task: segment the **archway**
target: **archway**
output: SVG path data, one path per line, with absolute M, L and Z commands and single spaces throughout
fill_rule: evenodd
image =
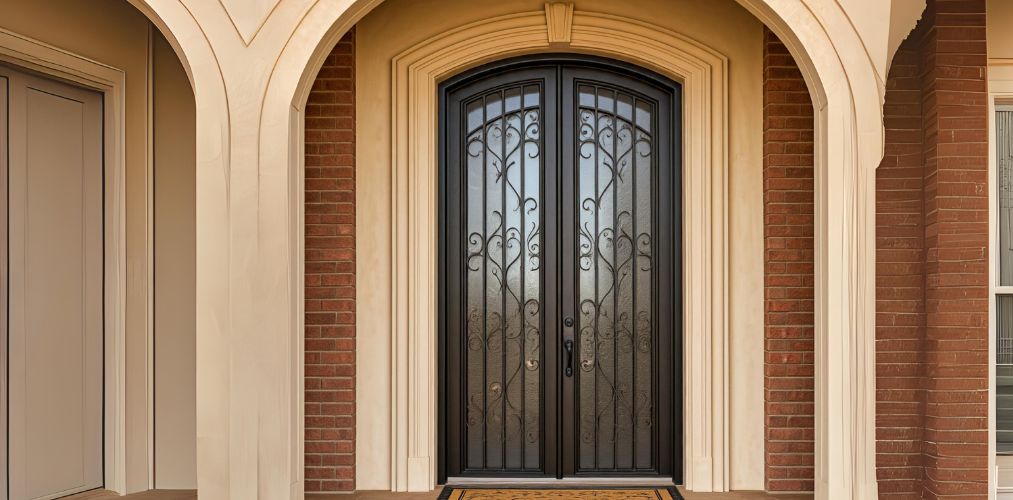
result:
M 423 173 L 420 177 L 413 177 L 411 172 L 425 163 L 425 158 L 432 157 L 431 137 L 424 125 L 433 119 L 425 110 L 433 108 L 433 103 L 424 96 L 431 93 L 440 79 L 461 69 L 496 57 L 482 52 L 482 45 L 474 40 L 482 40 L 482 32 L 490 32 L 490 39 L 496 39 L 496 51 L 511 55 L 522 54 L 544 43 L 537 27 L 526 28 L 525 22 L 520 15 L 514 17 L 507 16 L 501 21 L 497 18 L 474 22 L 464 27 L 437 35 L 395 57 L 395 80 L 403 83 L 395 83 L 395 116 L 390 119 L 397 124 L 393 148 L 395 171 L 404 173 L 404 180 L 391 181 L 401 189 L 414 189 L 410 191 L 399 191 L 398 199 L 411 199 L 409 192 L 425 192 L 426 178 L 431 176 Z M 397 382 L 399 376 L 415 381 L 424 380 L 431 375 L 433 365 L 424 360 L 425 356 L 415 356 L 419 346 L 432 345 L 425 340 L 427 325 L 432 323 L 434 316 L 429 313 L 430 303 L 413 303 L 412 296 L 421 297 L 426 296 L 424 280 L 418 278 L 432 271 L 432 266 L 425 264 L 426 257 L 409 252 L 395 258 L 396 262 L 392 274 L 398 282 L 397 288 L 406 291 L 391 303 L 404 305 L 405 313 L 395 312 L 394 325 L 385 328 L 392 328 L 395 344 L 393 357 L 413 367 L 409 374 L 401 370 L 400 376 L 396 369 L 392 376 L 395 387 L 414 388 L 405 390 L 397 389 L 393 397 L 395 402 L 406 402 L 407 408 L 419 408 L 412 391 L 420 391 L 432 394 L 433 389 L 427 389 L 427 384 L 410 384 Z M 404 444 L 393 444 L 392 449 L 400 449 L 406 454 L 400 459 L 395 459 L 396 488 L 416 489 L 427 483 L 432 484 L 430 479 L 424 479 L 422 483 L 411 483 L 412 467 L 418 467 L 417 472 L 433 466 L 432 452 L 426 450 L 424 435 L 431 434 L 428 428 L 436 416 L 425 418 L 415 414 L 409 416 L 402 411 L 394 416 L 396 423 L 393 440 L 404 439 Z M 699 436 L 706 441 L 699 443 L 700 455 L 693 455 L 693 459 L 686 462 L 701 466 L 696 473 L 687 472 L 687 482 L 692 488 L 702 490 L 727 488 L 727 473 L 720 450 L 725 438 L 718 433 L 687 428 L 687 435 Z M 419 215 L 433 212 L 426 200 L 427 196 L 416 195 L 415 200 L 404 206 L 400 202 L 396 203 L 410 219 L 400 224 L 403 229 L 395 232 L 392 237 L 394 249 L 424 249 L 432 246 L 416 236 L 418 232 L 407 229 L 413 227 L 429 227 L 433 225 L 421 222 Z M 723 337 L 715 335 L 716 341 L 696 342 L 692 345 L 704 345 L 713 352 L 726 352 Z M 598 53 L 611 54 L 615 47 L 604 44 L 589 43 L 583 50 Z M 553 44 L 579 52 L 579 45 L 567 40 L 568 33 L 558 35 Z M 544 16 L 540 11 L 529 14 L 540 23 L 552 19 L 554 8 L 547 7 Z M 706 410 L 718 422 L 722 421 L 722 406 L 718 401 Z M 661 65 L 656 57 L 633 61 L 655 68 Z M 719 366 L 714 368 L 714 381 L 721 381 L 725 367 Z M 700 387 L 699 394 L 710 394 L 710 388 Z M 523 36 L 529 36 L 531 47 L 526 46 Z M 412 127 L 410 123 L 409 115 L 418 120 Z M 556 4 L 560 12 L 565 12 L 565 5 Z M 714 159 L 723 158 L 723 153 L 715 152 Z M 700 376 L 688 380 L 704 381 L 706 377 Z M 568 22 L 579 24 L 580 12 L 573 16 L 579 20 Z M 720 330 L 717 324 L 710 324 L 708 328 Z M 689 131 L 704 129 L 700 127 L 688 127 Z M 405 75 L 403 79 L 396 74 L 402 70 Z M 381 158 L 374 158 L 368 163 L 373 164 Z M 657 34 L 643 39 L 657 39 Z M 715 244 L 714 248 L 724 248 L 722 244 Z M 726 314 L 719 314 L 715 318 L 725 318 Z M 507 44 L 502 44 L 503 39 L 511 41 Z M 514 32 L 508 36 L 499 33 Z M 401 403 L 395 403 L 396 407 L 401 408 Z M 695 41 L 696 47 L 700 47 L 699 41 Z M 403 216 L 395 215 L 395 221 Z M 692 315 L 698 318 L 707 315 Z M 458 39 L 462 45 L 457 47 Z M 551 27 L 550 36 L 554 35 Z
M 258 493 L 277 497 L 298 495 L 301 470 L 301 353 L 299 208 L 301 112 L 311 81 L 330 47 L 350 26 L 380 2 L 363 0 L 348 5 L 337 1 L 321 1 L 305 9 L 287 2 L 265 15 L 257 29 L 235 33 L 222 16 L 222 6 L 202 5 L 192 13 L 173 1 L 151 7 L 175 38 L 189 62 L 197 98 L 199 120 L 198 235 L 198 371 L 201 387 L 198 397 L 199 462 L 202 485 L 212 496 L 241 498 Z M 819 138 L 818 311 L 818 492 L 822 495 L 863 498 L 875 491 L 872 459 L 872 336 L 871 173 L 881 156 L 882 138 L 878 107 L 881 92 L 875 69 L 864 55 L 861 36 L 848 21 L 848 13 L 839 5 L 813 7 L 793 1 L 741 1 L 788 43 L 809 79 L 817 101 Z M 255 76 L 266 67 L 273 68 L 267 81 Z M 426 470 L 423 463 L 408 463 L 408 469 Z M 845 186 L 844 191 L 829 191 L 830 186 Z
M 452 64 L 447 64 L 440 59 L 440 57 L 421 49 L 414 48 L 405 52 L 404 61 L 398 61 L 396 57 L 395 68 L 402 67 L 406 68 L 406 76 L 403 82 L 416 82 L 408 85 L 421 85 L 417 93 L 409 94 L 403 97 L 398 97 L 394 100 L 400 105 L 404 104 L 407 108 L 404 112 L 404 116 L 422 116 L 420 123 L 428 123 L 423 110 L 427 108 L 427 104 L 419 104 L 417 103 L 421 98 L 419 96 L 424 94 L 427 90 L 432 88 L 430 83 L 421 83 L 428 81 L 430 77 L 437 81 L 439 77 L 431 77 L 425 70 L 419 69 L 428 64 L 432 64 L 434 68 L 439 68 L 439 72 L 451 73 L 453 70 L 447 68 L 452 68 L 459 67 Z M 709 465 L 706 469 L 702 469 L 695 475 L 691 472 L 687 472 L 687 484 L 692 488 L 706 491 L 711 488 L 722 489 L 727 488 L 727 473 L 725 469 L 716 462 L 712 469 Z M 424 138 L 424 132 L 419 136 L 414 136 L 411 132 L 407 132 L 406 138 L 404 143 L 399 143 L 396 139 L 394 148 L 395 154 L 395 164 L 398 164 L 398 159 L 399 155 L 404 154 L 405 162 L 404 172 L 413 172 L 412 164 L 414 157 L 423 158 L 430 156 L 426 151 L 428 139 Z M 419 443 L 418 438 L 414 438 L 408 437 L 413 434 L 417 436 L 422 436 L 427 435 L 426 423 L 421 424 L 421 428 L 412 423 L 411 418 L 400 414 L 395 417 L 395 424 L 395 429 L 405 429 L 403 430 L 397 430 L 393 433 L 397 436 L 404 432 L 402 439 L 406 440 L 404 445 L 394 445 L 394 449 L 407 449 L 413 446 L 418 450 Z M 410 478 L 414 466 L 428 467 L 421 464 L 432 464 L 426 457 L 428 453 L 413 453 L 409 451 L 401 465 L 395 465 L 394 469 L 404 475 L 395 480 L 397 484 L 405 486 L 398 486 L 398 488 L 402 488 L 414 489 L 419 486 L 409 486 L 412 482 Z M 420 311 L 420 305 L 413 305 L 412 300 L 412 296 L 417 296 L 425 287 L 423 284 L 422 288 L 418 289 L 414 292 L 410 291 L 406 292 L 396 300 L 399 304 L 403 303 L 409 315 Z M 868 440 L 865 449 L 870 452 L 867 456 L 868 460 L 867 465 L 868 473 L 872 474 L 873 463 L 871 453 L 873 436 L 871 432 L 872 427 L 871 424 L 873 418 L 871 412 L 866 412 L 867 414 L 862 417 L 866 423 L 870 425 L 868 429 L 870 432 L 866 433 L 862 439 Z M 413 366 L 419 369 L 420 364 L 419 357 L 412 358 L 416 353 L 410 348 L 404 347 L 401 351 L 403 357 L 397 357 L 400 355 L 392 354 L 395 359 L 404 359 L 408 366 Z M 393 326 L 395 332 L 402 328 L 407 332 L 414 332 L 416 327 L 410 326 L 412 321 L 420 321 L 421 325 L 429 324 L 429 320 L 423 320 L 418 317 L 409 320 L 409 316 L 405 316 L 402 320 L 395 319 L 394 321 L 405 321 L 401 326 Z M 462 58 L 475 57 L 475 60 L 488 60 L 491 56 L 472 56 L 470 52 L 474 49 L 469 45 L 469 50 L 446 48 L 447 53 L 468 54 L 463 56 L 457 55 Z M 467 40 L 471 42 L 482 37 L 476 38 L 476 33 L 480 31 L 485 24 L 495 24 L 494 23 L 477 23 L 469 28 L 477 31 L 474 32 L 467 32 L 467 35 L 460 35 L 462 40 Z M 410 239 L 409 234 L 419 234 L 416 232 L 404 234 L 401 241 L 404 241 L 408 248 L 427 248 L 426 244 L 420 241 Z M 422 269 L 425 267 L 420 264 L 413 265 L 409 263 L 413 257 L 408 254 L 404 269 L 406 271 L 393 273 L 396 277 L 400 277 L 410 273 L 410 269 Z M 826 102 L 827 96 L 821 89 L 817 89 L 814 93 L 818 109 L 825 110 L 827 105 Z M 402 209 L 414 214 L 425 214 L 428 210 L 422 205 L 414 206 L 410 205 Z M 723 442 L 723 437 L 714 437 L 715 441 L 708 441 L 702 448 L 709 450 L 718 450 L 722 448 L 720 444 L 715 449 L 715 444 Z M 398 393 L 406 395 L 395 397 L 395 401 L 399 401 L 403 402 L 407 398 L 409 408 L 414 408 L 411 396 L 406 393 Z M 518 53 L 520 45 L 504 46 L 502 50 L 511 51 L 508 53 Z M 828 374 L 823 374 L 820 378 L 824 381 L 832 380 L 838 382 L 842 380 L 840 377 L 832 377 Z M 426 373 L 426 368 L 419 372 L 413 372 L 412 379 L 424 378 Z M 687 435 L 702 436 L 708 436 L 708 440 L 715 435 L 707 433 L 693 432 L 688 432 Z M 402 186 L 423 186 L 424 182 L 420 184 L 418 181 L 409 180 Z M 871 343 L 865 346 L 868 350 L 864 351 L 866 356 L 865 361 L 871 360 Z M 864 397 L 872 398 L 871 384 L 866 391 L 859 391 L 859 393 L 867 393 Z M 403 192 L 397 197 L 400 199 L 412 199 L 407 192 Z M 441 37 L 434 37 L 434 39 L 448 40 L 459 34 L 455 34 Z M 812 77 L 816 71 L 814 67 L 809 67 L 807 73 L 808 76 Z M 425 384 L 415 384 L 416 390 L 425 390 Z M 834 410 L 833 415 L 844 415 L 848 413 L 840 410 Z M 831 338 L 847 338 L 846 334 L 834 334 Z M 722 344 L 718 343 L 713 346 L 721 353 L 721 349 L 725 349 Z M 418 345 L 406 339 L 404 346 L 411 346 Z M 412 290 L 407 287 L 407 281 L 404 286 L 397 287 L 400 290 Z M 700 375 L 695 377 L 688 377 L 689 380 L 703 380 Z M 871 484 L 874 489 L 875 486 L 870 474 L 867 484 Z M 416 278 L 409 280 L 413 283 L 417 283 L 424 282 Z M 829 273 L 829 270 L 821 270 L 821 275 Z M 865 317 L 861 315 L 856 315 L 856 317 L 861 317 L 863 321 L 867 321 Z M 838 228 L 843 226 L 835 223 L 832 227 Z M 711 452 L 705 452 L 707 457 L 712 457 Z M 851 380 L 850 371 L 845 380 Z M 871 383 L 871 378 L 867 378 L 864 382 Z M 688 463 L 702 463 L 699 459 L 696 462 L 688 461 Z M 835 347 L 833 352 L 843 352 Z M 411 227 L 411 223 L 407 222 L 405 227 Z M 696 485 L 692 484 L 694 476 L 696 479 Z M 425 127 L 419 126 L 418 130 L 424 130 Z M 468 63 L 464 63 L 460 67 L 466 67 Z M 394 235 L 394 241 L 398 241 L 398 237 Z M 531 37 L 537 37 L 537 34 L 532 33 Z M 878 163 L 878 157 L 876 161 L 871 164 L 874 165 Z M 826 447 L 827 443 L 822 443 L 822 447 Z M 427 306 L 421 306 L 424 311 Z M 481 44 L 471 43 L 472 46 Z M 867 210 L 866 215 L 872 214 Z M 826 279 L 823 283 L 830 283 Z M 839 322 L 834 325 L 840 325 L 843 324 Z M 871 369 L 865 373 L 872 373 Z M 764 10 L 769 16 L 770 12 Z M 863 177 L 868 181 L 868 176 Z M 871 337 L 866 339 L 871 342 Z M 716 407 L 709 406 L 712 410 Z M 777 31 L 777 25 L 773 26 Z M 871 272 L 871 268 L 865 269 Z M 394 404 L 400 407 L 400 403 Z M 427 478 L 424 482 L 430 482 Z M 828 388 L 825 390 L 829 391 L 832 389 Z M 842 427 L 834 425 L 835 428 Z M 822 261 L 825 264 L 829 261 Z M 868 331 L 871 336 L 871 329 Z M 868 298 L 870 296 L 866 295 L 864 297 Z M 397 333 L 394 338 L 398 338 Z M 703 390 L 703 392 L 708 392 L 708 390 Z M 876 128 L 880 127 L 877 123 Z M 835 291 L 840 289 L 838 286 Z M 393 375 L 396 379 L 397 374 Z M 801 14 L 796 11 L 795 14 Z M 426 260 L 423 258 L 420 262 Z M 401 111 L 395 110 L 396 113 Z M 478 53 L 482 52 L 478 49 Z M 424 198 L 424 196 L 416 199 Z M 861 372 L 865 369 L 857 371 Z M 395 383 L 399 388 L 399 384 Z M 523 26 L 519 24 L 516 26 Z M 408 178 L 411 179 L 410 174 Z M 825 42 L 829 43 L 826 39 Z

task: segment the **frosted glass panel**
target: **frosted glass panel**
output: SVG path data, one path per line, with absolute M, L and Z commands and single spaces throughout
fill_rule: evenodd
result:
M 577 131 L 577 245 L 578 265 L 577 358 L 578 470 L 629 471 L 653 467 L 653 381 L 652 262 L 653 253 L 652 206 L 652 167 L 654 159 L 652 129 L 653 105 L 611 87 L 584 85 L 578 87 Z
M 467 186 L 465 215 L 467 231 L 466 270 L 467 297 L 466 400 L 466 465 L 469 469 L 519 471 L 540 469 L 540 411 L 541 308 L 540 247 L 541 217 L 540 88 L 536 86 L 519 86 L 495 91 L 466 103 L 466 164 Z

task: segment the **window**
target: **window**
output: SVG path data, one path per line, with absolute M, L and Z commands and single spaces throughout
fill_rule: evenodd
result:
M 995 252 L 997 260 L 997 282 L 995 287 L 996 339 L 995 345 L 996 379 L 996 453 L 1001 454 L 1013 454 L 1013 106 L 997 106 L 995 119 L 996 145 L 996 160 L 997 234 L 998 240 Z

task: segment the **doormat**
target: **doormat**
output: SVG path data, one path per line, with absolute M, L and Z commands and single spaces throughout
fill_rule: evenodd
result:
M 437 500 L 581 500 L 585 499 L 598 500 L 682 500 L 683 498 L 675 487 L 617 487 L 613 488 L 605 487 L 456 487 L 446 486 L 442 491 Z

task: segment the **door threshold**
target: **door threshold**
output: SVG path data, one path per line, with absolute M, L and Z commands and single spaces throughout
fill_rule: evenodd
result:
M 532 478 L 528 477 L 508 478 L 484 477 L 447 477 L 446 486 L 510 486 L 514 487 L 525 486 L 552 486 L 569 487 L 592 486 L 604 486 L 629 487 L 634 486 L 657 487 L 675 486 L 672 477 L 569 477 L 561 479 L 551 478 Z

